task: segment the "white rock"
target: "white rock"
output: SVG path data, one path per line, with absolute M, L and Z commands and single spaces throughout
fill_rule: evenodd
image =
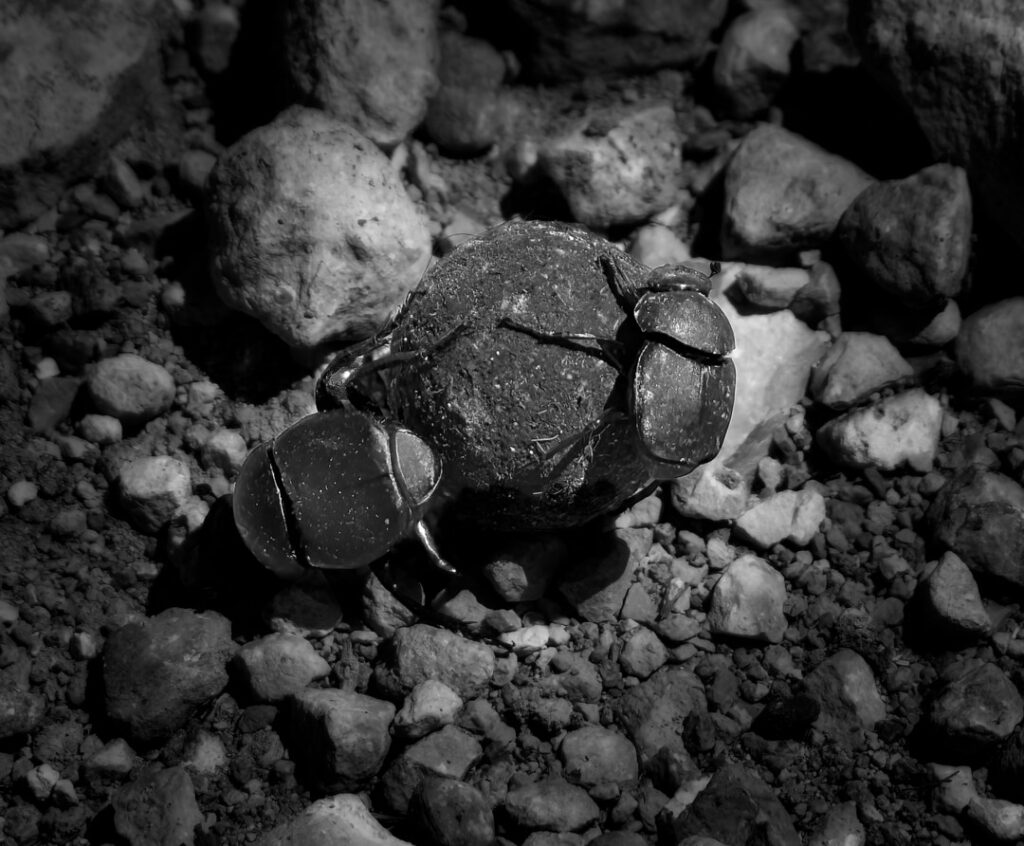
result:
M 887 337 L 865 332 L 843 332 L 812 372 L 809 388 L 812 397 L 830 408 L 843 409 L 865 400 L 873 393 L 913 375 L 913 369 Z
M 84 439 L 99 446 L 106 446 L 121 441 L 123 437 L 123 427 L 121 421 L 113 416 L 105 414 L 85 414 L 79 422 L 79 432 Z
M 226 770 L 230 763 L 230 759 L 224 743 L 218 735 L 201 729 L 194 739 L 188 744 L 182 764 L 194 772 L 205 775 L 214 775 L 220 771 Z
M 954 814 L 958 814 L 966 808 L 977 795 L 971 768 L 965 765 L 957 766 L 933 763 L 929 765 L 934 779 L 935 789 L 933 794 L 937 806 L 941 809 Z
M 9 504 L 14 508 L 20 508 L 37 498 L 38 494 L 38 486 L 34 483 L 25 479 L 21 479 L 12 483 L 8 488 L 6 492 L 6 498 Z
M 86 380 L 86 386 L 93 405 L 99 413 L 112 416 L 129 425 L 136 425 L 150 420 L 169 409 L 174 400 L 176 389 L 174 379 L 164 367 L 135 354 L 127 353 L 102 360 L 91 367 Z
M 227 474 L 235 474 L 239 471 L 249 452 L 245 439 L 238 430 L 220 428 L 214 431 L 204 443 L 202 449 L 202 457 L 204 465 L 208 467 L 218 467 Z
M 332 340 L 369 336 L 397 308 L 420 279 L 431 257 L 431 238 L 425 222 L 385 155 L 352 127 L 316 110 L 292 107 L 270 123 L 247 134 L 221 157 L 208 183 L 212 273 L 218 291 L 227 304 L 253 316 L 295 348 L 308 349 Z
M 250 642 L 240 648 L 234 659 L 234 663 L 243 681 L 253 698 L 257 701 L 275 703 L 303 690 L 312 682 L 329 674 L 330 666 L 305 638 L 295 634 L 274 633 Z
M 967 804 L 966 813 L 969 818 L 983 828 L 996 840 L 1005 842 L 1018 841 L 1024 836 L 1024 806 L 1002 799 L 980 796 L 976 796 Z
M 184 462 L 169 456 L 153 456 L 134 460 L 122 467 L 118 476 L 121 503 L 135 527 L 145 533 L 156 533 L 188 499 L 191 493 L 191 475 L 188 467 Z
M 32 797 L 37 801 L 45 801 L 50 795 L 54 787 L 60 778 L 59 772 L 50 763 L 43 763 L 29 770 L 25 776 L 25 783 Z
M 786 308 L 792 303 L 797 294 L 811 282 L 810 272 L 806 269 L 798 267 L 774 267 L 749 264 L 742 266 L 736 276 L 736 284 L 748 303 L 765 309 L 776 310 Z
M 812 834 L 807 846 L 866 846 L 866 831 L 858 816 L 856 802 L 848 801 L 832 807 L 827 811 L 823 820 Z
M 276 827 L 256 840 L 256 846 L 358 846 L 413 846 L 407 842 L 394 837 L 372 816 L 358 796 L 351 794 L 339 794 L 315 801 L 295 818 Z
M 529 626 L 500 635 L 500 640 L 512 647 L 513 651 L 520 656 L 527 655 L 537 652 L 547 646 L 550 635 L 549 629 L 547 625 L 538 624 Z
M 652 268 L 683 263 L 691 259 L 692 255 L 688 246 L 666 226 L 652 223 L 640 227 L 635 233 L 630 250 L 631 256 L 641 263 Z
M 786 598 L 785 580 L 782 575 L 761 559 L 753 555 L 744 555 L 732 562 L 726 569 L 712 590 L 708 620 L 712 633 L 774 643 L 781 642 L 787 623 L 783 610 Z
M 826 504 L 823 496 L 817 490 L 809 489 L 798 491 L 787 490 L 772 495 L 754 505 L 736 520 L 735 527 L 741 539 L 763 549 L 767 549 L 777 543 L 788 542 L 800 547 L 808 545 L 826 517 Z
M 921 388 L 913 389 L 888 397 L 869 407 L 854 409 L 822 426 L 817 435 L 819 444 L 835 462 L 848 466 L 862 468 L 870 467 L 891 471 L 905 466 L 921 473 L 931 469 L 940 438 L 943 415 L 942 403 Z
M 707 465 L 671 482 L 671 497 L 674 508 L 685 517 L 718 521 L 734 520 L 740 516 L 746 508 L 750 494 L 750 482 L 740 473 L 716 462 Z
M 422 737 L 442 727 L 453 723 L 463 704 L 462 698 L 451 688 L 442 682 L 432 679 L 428 679 L 416 685 L 406 697 L 402 707 L 397 713 L 393 724 L 397 733 L 405 739 L 414 740 Z

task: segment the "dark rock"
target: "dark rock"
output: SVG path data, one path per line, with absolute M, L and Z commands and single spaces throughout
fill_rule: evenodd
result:
M 805 694 L 798 694 L 790 697 L 771 697 L 753 722 L 752 729 L 763 737 L 774 740 L 797 739 L 803 736 L 810 728 L 819 715 L 821 707 L 817 699 Z
M 491 846 L 495 836 L 493 813 L 489 804 L 479 790 L 463 782 L 449 778 L 430 776 L 424 779 L 414 796 L 410 812 L 427 833 L 430 841 L 438 846 Z
M 943 688 L 932 702 L 928 712 L 930 726 L 938 741 L 935 752 L 944 759 L 972 759 L 1006 739 L 1024 717 L 1024 701 L 1013 682 L 993 663 L 985 663 L 966 668 Z
M 614 706 L 616 720 L 635 743 L 642 767 L 663 747 L 686 750 L 683 740 L 684 723 L 691 714 L 705 712 L 707 707 L 703 685 L 691 671 L 681 667 L 665 667 L 623 695 Z
M 184 767 L 176 766 L 161 770 L 149 768 L 142 771 L 136 779 L 116 792 L 111 800 L 115 831 L 131 846 L 191 846 L 195 840 L 195 830 L 203 821 L 203 815 L 197 803 L 192 783 Z
M 379 794 L 383 804 L 393 812 L 402 815 L 408 812 L 411 800 L 425 778 L 432 776 L 461 780 L 482 755 L 482 746 L 472 735 L 454 726 L 447 726 L 411 745 L 395 759 L 382 776 L 379 785 Z

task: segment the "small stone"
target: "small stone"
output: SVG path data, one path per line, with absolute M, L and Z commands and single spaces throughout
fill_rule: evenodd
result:
M 463 704 L 463 699 L 453 690 L 443 683 L 434 679 L 426 679 L 414 687 L 406 697 L 402 707 L 395 716 L 394 726 L 396 733 L 407 740 L 416 740 L 444 726 L 453 723 Z
M 771 495 L 753 505 L 736 519 L 735 529 L 740 539 L 762 550 L 768 549 L 778 543 L 787 542 L 799 547 L 807 546 L 818 531 L 826 516 L 826 503 L 821 493 L 812 488 L 798 491 L 786 490 Z
M 510 603 L 536 600 L 543 596 L 551 580 L 563 567 L 569 550 L 564 540 L 551 534 L 517 540 L 502 548 L 499 554 L 483 565 L 484 575 L 503 600 Z
M 669 665 L 659 670 L 646 680 L 628 690 L 614 706 L 616 721 L 635 745 L 642 767 L 646 767 L 662 748 L 668 747 L 670 751 L 686 752 L 683 737 L 687 717 L 706 713 L 707 707 L 703 684 L 693 672 L 680 666 Z
M 418 624 L 398 630 L 394 637 L 394 675 L 399 688 L 406 694 L 426 679 L 435 679 L 444 683 L 464 698 L 471 697 L 489 683 L 495 671 L 494 655 L 490 648 L 480 642 L 463 637 L 453 632 L 422 624 Z
M 106 166 L 102 177 L 103 187 L 113 200 L 123 208 L 132 209 L 141 206 L 145 198 L 145 191 L 137 175 L 130 165 L 121 158 L 115 155 L 110 155 L 107 159 Z
M 491 846 L 495 838 L 493 812 L 488 801 L 480 791 L 466 783 L 454 779 L 431 776 L 424 779 L 413 798 L 411 816 L 418 821 L 428 835 L 430 841 L 438 846 Z
M 780 268 L 755 265 L 744 265 L 737 274 L 735 284 L 747 302 L 762 309 L 776 310 L 789 307 L 799 292 L 805 289 L 811 282 L 810 272 L 803 268 Z
M 123 437 L 123 427 L 121 421 L 115 417 L 104 414 L 85 414 L 78 424 L 79 432 L 84 439 L 99 446 L 107 446 L 121 441 Z
M 692 259 L 691 250 L 669 227 L 655 223 L 650 223 L 638 228 L 634 234 L 630 254 L 640 263 L 652 268 L 668 265 L 682 264 Z
M 956 343 L 956 359 L 959 366 L 978 391 L 1017 394 L 1024 383 L 1024 297 L 1015 297 L 986 305 L 964 318 Z
M 976 796 L 967 805 L 966 816 L 996 840 L 1002 842 L 1019 841 L 1024 835 L 1024 805 L 997 798 Z
M 1024 703 L 1015 685 L 994 663 L 983 663 L 966 669 L 961 675 L 948 683 L 931 704 L 929 712 L 930 722 L 942 743 L 948 744 L 947 748 L 975 754 L 1005 740 L 1024 717 Z
M 67 419 L 71 412 L 82 381 L 74 377 L 54 376 L 40 382 L 33 395 L 28 412 L 28 422 L 34 432 L 50 432 Z
M 297 816 L 277 826 L 257 839 L 255 846 L 342 846 L 413 846 L 408 842 L 395 837 L 376 820 L 358 795 L 341 793 L 317 801 L 310 805 Z
M 6 491 L 6 498 L 11 507 L 16 509 L 21 508 L 37 498 L 39 492 L 38 487 L 35 483 L 25 479 L 21 479 L 11 484 Z
M 477 739 L 462 729 L 449 725 L 421 739 L 403 751 L 381 777 L 379 791 L 386 807 L 395 813 L 403 816 L 409 812 L 410 804 L 426 778 L 433 776 L 461 780 L 482 757 L 482 748 Z
M 117 778 L 129 774 L 134 767 L 137 759 L 135 753 L 127 741 L 122 738 L 115 738 L 89 757 L 84 764 L 84 772 L 87 782 L 94 787 L 104 780 Z
M 913 376 L 913 368 L 886 337 L 864 332 L 843 332 L 825 356 L 812 370 L 809 392 L 815 400 L 833 409 L 845 409 L 866 399 L 873 393 Z
M 610 782 L 625 785 L 635 784 L 639 774 L 636 750 L 632 743 L 618 731 L 598 726 L 586 726 L 570 732 L 564 737 L 558 753 L 563 761 L 565 778 L 573 783 L 588 787 Z
M 245 440 L 239 431 L 227 429 L 216 429 L 203 444 L 201 453 L 204 466 L 219 468 L 229 475 L 237 474 L 248 455 L 249 450 Z
M 185 189 L 191 196 L 200 197 L 205 192 L 210 175 L 217 164 L 217 157 L 206 150 L 191 149 L 183 152 L 179 158 L 177 168 L 179 177 Z
M 807 846 L 866 846 L 866 831 L 858 816 L 856 802 L 844 802 L 829 809 L 821 823 L 817 826 L 809 841 Z
M 50 248 L 46 238 L 41 235 L 24 232 L 12 232 L 0 238 L 0 265 L 5 260 L 11 264 L 12 273 L 18 273 L 45 263 L 50 259 Z
M 971 768 L 967 766 L 954 766 L 932 763 L 929 768 L 934 779 L 935 789 L 933 793 L 938 808 L 954 814 L 961 813 L 977 795 Z
M 645 680 L 668 661 L 668 652 L 656 634 L 649 629 L 641 627 L 624 643 L 619 660 L 624 674 Z
M 204 819 L 195 797 L 194 787 L 186 770 L 179 765 L 160 770 L 153 768 L 145 768 L 134 781 L 118 790 L 111 798 L 114 831 L 132 846 L 190 846 L 195 842 L 195 831 Z
M 504 801 L 504 809 L 516 825 L 527 831 L 541 830 L 559 832 L 578 831 L 596 821 L 599 815 L 599 808 L 584 790 L 559 778 L 549 778 L 508 791 Z
M 613 536 L 598 559 L 582 562 L 565 573 L 559 585 L 561 593 L 584 619 L 593 622 L 608 622 L 618 618 L 639 563 L 648 552 L 653 542 L 653 530 L 649 528 L 616 529 Z
M 29 792 L 36 801 L 43 802 L 47 800 L 60 777 L 60 773 L 50 763 L 44 763 L 29 770 L 25 777 L 25 783 Z
M 977 584 L 968 566 L 954 552 L 946 551 L 931 574 L 922 584 L 925 598 L 934 616 L 946 630 L 955 636 L 971 639 L 979 639 L 991 633 L 992 624 L 983 604 Z
M 185 503 L 191 494 L 192 482 L 188 466 L 183 462 L 169 456 L 152 456 L 134 460 L 122 467 L 118 477 L 121 504 L 136 528 L 145 533 L 155 534 Z
M 255 701 L 275 703 L 301 691 L 315 680 L 326 677 L 330 671 L 330 666 L 325 659 L 316 652 L 308 640 L 295 634 L 274 633 L 250 642 L 241 647 L 233 660 L 233 665 Z
M 786 598 L 785 578 L 761 559 L 753 555 L 744 555 L 732 562 L 726 569 L 712 590 L 708 615 L 708 622 L 713 633 L 774 643 L 779 643 L 788 624 L 783 612 Z
M 191 771 L 204 775 L 212 775 L 226 770 L 230 763 L 228 753 L 223 741 L 216 735 L 206 731 L 200 731 L 188 744 L 183 761 L 184 765 Z
M 68 321 L 72 315 L 72 296 L 70 292 L 61 290 L 38 293 L 32 297 L 28 304 L 27 310 L 33 319 L 47 327 L 56 327 Z
M 847 749 L 860 749 L 865 743 L 865 731 L 871 731 L 886 715 L 886 709 L 870 667 L 860 654 L 850 649 L 841 649 L 820 663 L 805 679 L 807 693 L 820 702 L 821 710 L 815 725 L 822 733 Z
M 172 375 L 163 367 L 134 354 L 121 354 L 101 361 L 92 366 L 86 380 L 86 386 L 93 405 L 97 412 L 110 415 L 129 425 L 139 425 L 167 411 L 174 401 L 176 387 Z
M 204 5 L 195 20 L 193 47 L 200 65 L 207 73 L 215 75 L 224 73 L 229 68 L 232 51 L 241 26 L 238 9 L 224 2 L 211 2 Z

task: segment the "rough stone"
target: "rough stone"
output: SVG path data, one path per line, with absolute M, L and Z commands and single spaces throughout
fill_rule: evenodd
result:
M 819 701 L 821 710 L 815 726 L 827 739 L 849 750 L 860 749 L 866 741 L 865 731 L 871 731 L 886 715 L 886 709 L 870 667 L 860 654 L 850 649 L 841 649 L 819 664 L 805 679 L 807 692 Z
M 144 533 L 155 534 L 185 504 L 192 492 L 191 474 L 186 463 L 169 456 L 151 456 L 128 462 L 118 473 L 119 494 L 122 506 L 135 527 Z
M 957 363 L 978 391 L 1019 395 L 1024 389 L 1024 297 L 1015 297 L 986 305 L 964 318 L 955 345 Z
M 514 822 L 523 829 L 559 832 L 578 831 L 596 821 L 599 815 L 599 807 L 582 788 L 571 784 L 560 778 L 549 778 L 544 780 L 528 784 L 509 791 L 504 802 L 504 808 Z
M 978 586 L 970 570 L 961 558 L 951 551 L 946 551 L 931 574 L 922 582 L 921 589 L 933 618 L 947 632 L 955 638 L 968 639 L 980 639 L 991 633 L 992 623 L 983 605 Z
M 810 395 L 817 401 L 833 409 L 842 410 L 866 400 L 872 394 L 913 375 L 913 369 L 887 337 L 865 332 L 843 332 L 823 358 L 812 370 L 809 387 Z
M 654 673 L 651 677 L 626 692 L 614 706 L 615 718 L 636 746 L 641 766 L 645 766 L 664 747 L 685 752 L 683 738 L 684 724 L 688 715 L 706 712 L 707 705 L 703 685 L 691 671 L 681 667 L 667 666 Z
M 975 755 L 1005 740 L 1024 717 L 1024 703 L 1015 685 L 995 664 L 985 662 L 965 669 L 943 688 L 932 702 L 928 712 L 930 724 L 939 739 L 945 754 Z
M 277 826 L 256 840 L 256 846 L 359 846 L 413 846 L 408 842 L 395 837 L 376 820 L 358 795 L 342 793 L 317 800 L 295 817 Z
M 253 698 L 260 702 L 279 702 L 288 696 L 300 692 L 314 680 L 326 677 L 330 671 L 330 665 L 317 653 L 308 640 L 293 634 L 275 633 L 249 642 L 240 648 L 233 660 L 233 665 Z
M 587 787 L 609 782 L 624 784 L 634 784 L 638 777 L 638 766 L 636 749 L 632 743 L 617 731 L 599 726 L 586 726 L 568 733 L 563 740 L 558 753 L 563 761 L 565 777 L 571 782 Z
M 86 387 L 93 406 L 98 413 L 113 416 L 126 425 L 138 425 L 154 418 L 168 410 L 174 400 L 176 387 L 173 377 L 163 366 L 131 353 L 126 353 L 102 360 L 91 367 L 86 377 Z
M 392 812 L 403 816 L 408 813 L 413 798 L 426 778 L 433 776 L 462 780 L 484 752 L 477 738 L 456 726 L 448 725 L 416 742 L 404 750 L 389 766 L 379 781 L 378 794 L 385 806 Z
M 160 770 L 145 768 L 134 781 L 118 790 L 111 799 L 114 831 L 130 846 L 193 846 L 196 830 L 204 821 L 190 777 L 183 767 L 175 766 Z
M 708 620 L 712 633 L 773 643 L 780 642 L 787 626 L 783 610 L 786 598 L 785 578 L 761 559 L 753 555 L 744 555 L 732 562 L 716 583 L 711 594 Z

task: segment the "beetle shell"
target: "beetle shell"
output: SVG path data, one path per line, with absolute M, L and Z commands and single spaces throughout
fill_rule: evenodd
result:
M 368 415 L 346 409 L 308 415 L 284 431 L 274 442 L 261 445 L 248 456 L 236 482 L 233 505 L 236 524 L 247 546 L 260 561 L 286 579 L 300 575 L 306 566 L 349 569 L 370 564 L 408 534 L 422 516 L 440 478 L 441 466 L 431 449 L 416 435 L 402 427 L 385 424 Z
M 420 290 L 413 296 L 392 337 L 393 351 L 413 351 L 428 348 L 460 324 L 466 329 L 419 365 L 397 367 L 392 379 L 392 407 L 433 446 L 445 464 L 445 490 L 459 498 L 459 511 L 478 523 L 511 530 L 564 527 L 582 523 L 611 510 L 652 481 L 650 461 L 626 412 L 628 379 L 598 354 L 535 338 L 500 325 L 507 318 L 548 333 L 579 332 L 621 341 L 635 353 L 641 342 L 635 326 L 610 288 L 602 263 L 614 248 L 601 238 L 562 223 L 512 222 L 465 243 L 432 269 Z M 648 269 L 620 253 L 615 266 L 639 287 Z M 546 458 L 538 457 L 538 447 L 577 440 Z M 622 411 L 617 418 L 593 431 L 593 425 L 609 408 Z

